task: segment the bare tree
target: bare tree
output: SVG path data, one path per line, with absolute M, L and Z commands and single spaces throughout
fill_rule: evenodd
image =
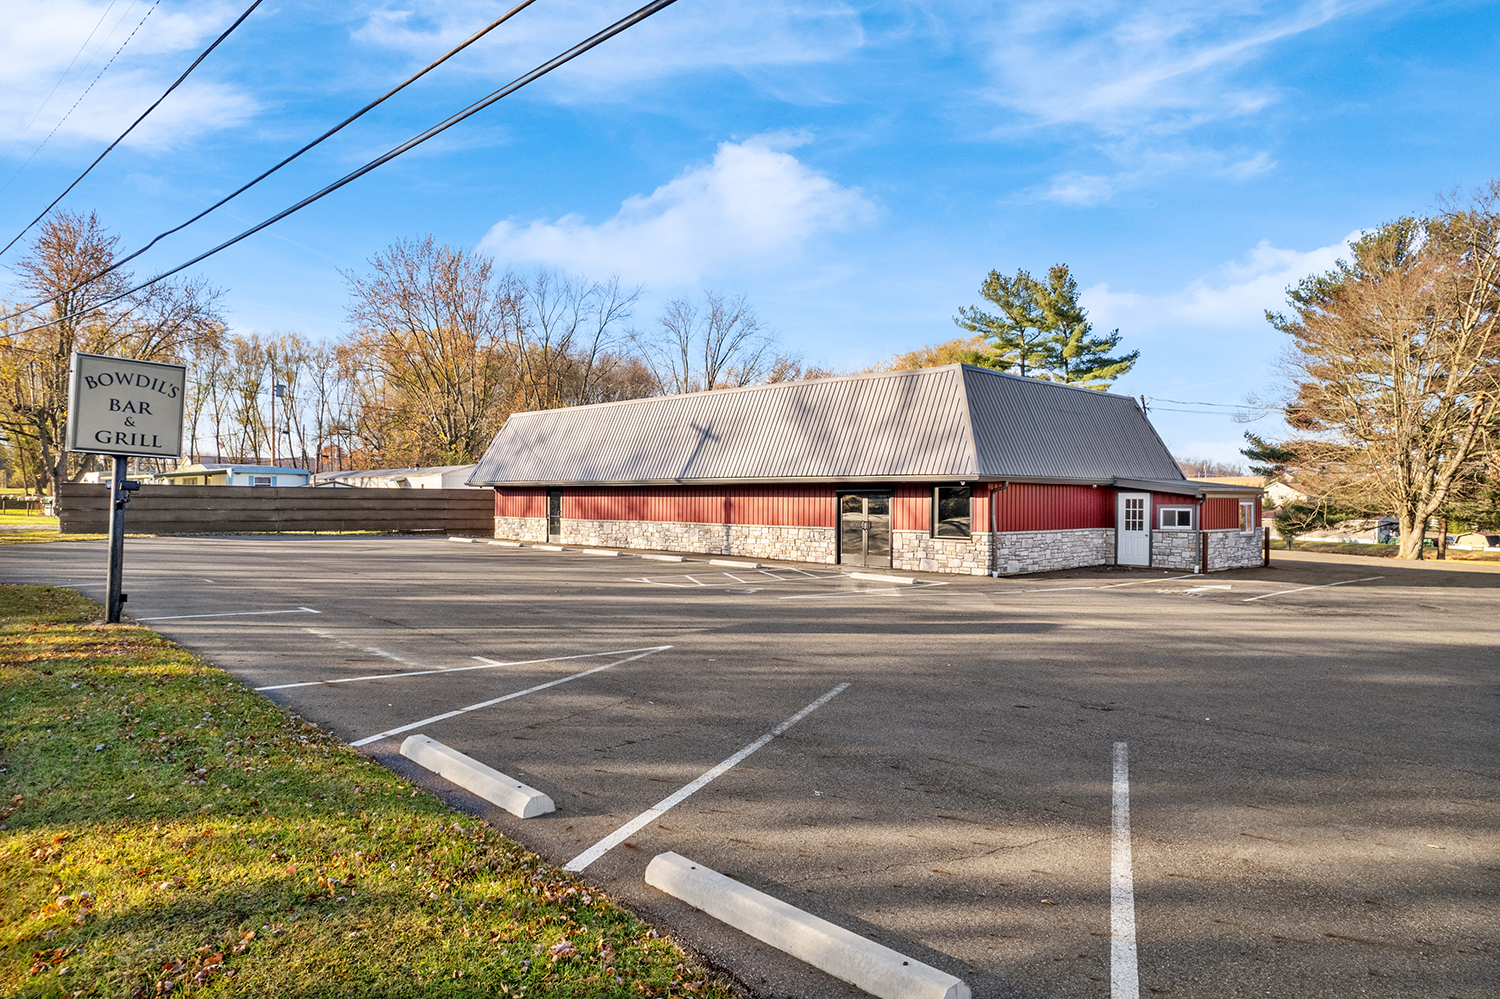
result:
M 121 269 L 80 287 L 112 263 L 117 239 L 106 234 L 95 215 L 60 213 L 49 218 L 17 265 L 23 291 L 31 300 L 50 302 L 32 313 L 7 322 L 0 331 L 0 428 L 34 446 L 52 489 L 70 477 L 70 465 L 64 442 L 69 358 L 74 351 L 119 355 L 146 360 L 180 360 L 199 344 L 213 342 L 223 335 L 224 325 L 218 311 L 219 292 L 196 280 L 161 282 L 117 302 L 105 304 L 105 300 L 128 289 L 132 275 Z M 82 472 L 83 461 L 74 461 L 74 472 Z
M 510 373 L 505 363 L 506 323 L 516 306 L 496 291 L 490 260 L 466 250 L 435 246 L 430 237 L 420 241 L 399 241 L 370 261 L 373 271 L 368 277 L 347 276 L 353 299 L 348 315 L 354 334 L 350 345 L 362 352 L 379 377 L 378 398 L 369 399 L 390 421 L 384 432 L 387 451 L 407 462 L 462 463 L 476 459 L 505 414 L 499 404 Z
M 596 381 L 607 376 L 620 357 L 612 351 L 624 334 L 620 326 L 629 319 L 641 290 L 621 288 L 618 277 L 596 282 L 541 269 L 526 280 L 507 274 L 502 282 L 503 298 L 516 306 L 507 325 L 519 392 L 518 409 L 532 410 L 575 404 L 590 396 Z
M 1290 315 L 1269 314 L 1272 324 L 1295 339 L 1284 365 L 1290 388 L 1284 416 L 1298 435 L 1281 445 L 1292 457 L 1287 468 L 1300 484 L 1347 507 L 1394 514 L 1400 522 L 1402 558 L 1420 558 L 1426 523 L 1453 498 L 1455 486 L 1473 475 L 1491 453 L 1500 393 L 1500 185 L 1497 181 L 1464 207 L 1449 206 L 1435 219 L 1405 218 L 1378 228 L 1353 244 L 1351 258 L 1289 290 Z
M 707 290 L 701 305 L 683 297 L 667 303 L 656 330 L 649 333 L 633 333 L 631 339 L 664 392 L 676 394 L 752 384 L 764 380 L 769 373 L 778 338 L 762 325 L 744 295 L 731 297 Z

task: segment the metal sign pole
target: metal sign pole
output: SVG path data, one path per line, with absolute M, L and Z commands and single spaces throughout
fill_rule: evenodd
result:
M 113 466 L 109 496 L 111 506 L 109 536 L 106 605 L 107 613 L 106 622 L 112 624 L 120 623 L 122 606 L 128 597 L 122 591 L 123 550 L 125 517 L 124 508 L 128 498 L 126 487 L 128 457 L 116 455 L 113 459 Z

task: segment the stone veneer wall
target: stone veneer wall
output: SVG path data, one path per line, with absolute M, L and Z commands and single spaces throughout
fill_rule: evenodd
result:
M 835 529 L 663 522 L 563 519 L 560 544 L 685 552 L 833 564 L 837 557 Z M 1029 573 L 1114 563 L 1115 531 L 1110 528 L 1022 532 L 1001 532 L 993 536 L 997 544 L 996 567 L 1002 573 Z M 987 531 L 964 539 L 933 538 L 926 532 L 895 531 L 892 535 L 892 568 L 901 570 L 983 575 L 989 571 L 991 536 Z M 546 542 L 545 518 L 495 517 L 495 537 L 528 542 Z
M 1113 564 L 1115 553 L 1115 533 L 1113 528 L 1014 532 L 1000 532 L 994 535 L 996 569 L 1003 574 L 1041 572 L 1103 564 Z M 991 533 L 977 533 L 967 540 L 932 538 L 925 532 L 893 532 L 893 568 L 920 571 L 983 575 L 990 570 Z
M 499 539 L 546 542 L 546 518 L 496 517 L 494 519 L 494 537 Z
M 1244 534 L 1235 529 L 1208 530 L 1210 571 L 1234 568 L 1259 567 L 1263 561 L 1262 536 L 1256 533 Z M 1202 536 L 1198 531 L 1159 531 L 1153 531 L 1152 544 L 1152 566 L 1189 571 L 1200 571 Z
M 985 575 L 989 570 L 990 535 L 986 533 L 976 534 L 967 539 L 933 538 L 927 531 L 892 531 L 892 568 L 900 570 Z
M 1152 530 L 1151 567 L 1180 570 L 1193 572 L 1198 570 L 1201 550 L 1200 532 L 1193 530 L 1180 530 L 1174 531 Z
M 1000 532 L 997 536 L 996 567 L 1002 574 L 1042 572 L 1089 566 L 1114 564 L 1116 551 L 1116 533 L 1113 527 L 1019 532 Z
M 834 528 L 814 528 L 669 522 L 562 519 L 560 544 L 571 545 L 686 552 L 832 564 L 836 558 L 835 533 Z M 546 520 L 537 518 L 508 518 L 496 517 L 496 537 L 525 541 L 546 541 Z
M 1242 533 L 1235 529 L 1209 531 L 1209 567 L 1211 571 L 1232 568 L 1261 567 L 1264 559 L 1263 537 L 1260 532 Z

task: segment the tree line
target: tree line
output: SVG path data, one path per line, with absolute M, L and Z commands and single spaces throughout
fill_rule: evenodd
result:
M 1267 320 L 1289 340 L 1279 363 L 1283 393 L 1277 402 L 1290 431 L 1280 441 L 1248 433 L 1245 453 L 1255 473 L 1291 482 L 1311 500 L 1285 512 L 1288 532 L 1305 531 L 1351 516 L 1390 515 L 1399 521 L 1401 558 L 1422 558 L 1424 536 L 1431 521 L 1454 521 L 1476 530 L 1500 523 L 1500 309 L 1500 181 L 1494 181 L 1465 201 L 1445 197 L 1431 216 L 1404 216 L 1365 232 L 1331 271 L 1307 278 L 1288 290 L 1288 311 L 1267 313 Z
M 111 304 L 105 302 L 132 284 L 128 270 L 111 270 L 117 243 L 94 215 L 64 214 L 50 218 L 17 265 L 22 296 L 4 306 L 6 316 L 36 304 L 36 310 L 0 322 L 0 456 L 25 483 L 50 489 L 97 466 L 94 457 L 63 452 L 69 355 L 77 350 L 186 364 L 185 446 L 192 460 L 295 464 L 315 471 L 466 463 L 476 460 L 510 413 L 829 375 L 787 352 L 744 297 L 710 291 L 669 302 L 655 322 L 638 329 L 633 322 L 642 289 L 550 271 L 502 272 L 485 255 L 424 239 L 400 240 L 370 260 L 368 270 L 344 275 L 349 292 L 344 333 L 322 344 L 297 333 L 231 333 L 223 316 L 222 293 L 199 280 L 167 281 Z

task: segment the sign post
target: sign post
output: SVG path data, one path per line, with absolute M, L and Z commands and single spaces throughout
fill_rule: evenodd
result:
M 126 479 L 129 457 L 180 457 L 181 450 L 187 368 L 181 365 L 74 352 L 71 356 L 66 444 L 68 451 L 106 455 L 113 458 L 109 496 L 111 505 L 106 604 L 108 623 L 118 623 L 127 595 L 122 591 L 125 506 L 140 484 Z

